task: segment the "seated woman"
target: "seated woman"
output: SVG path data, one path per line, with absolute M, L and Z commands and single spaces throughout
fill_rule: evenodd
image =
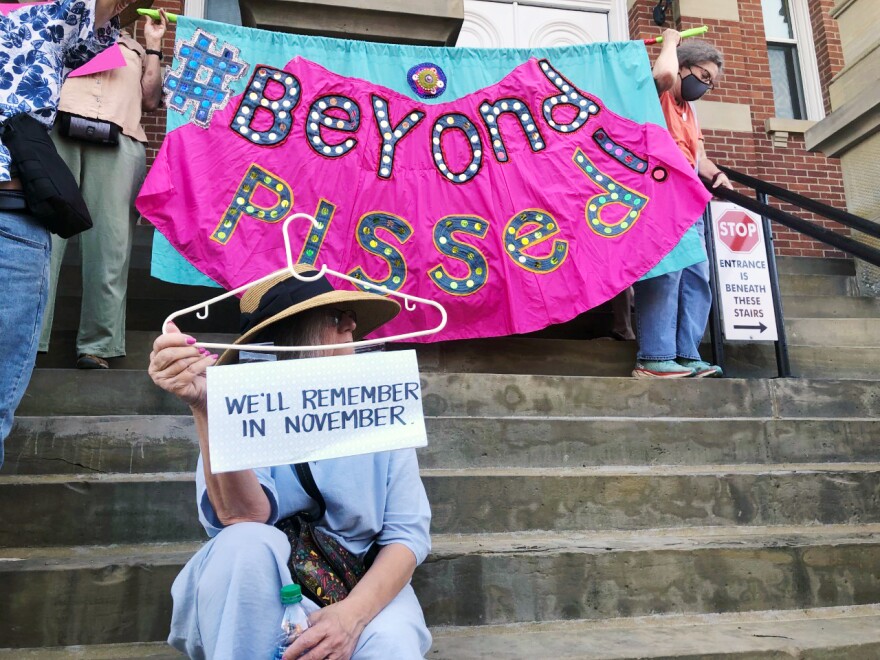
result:
M 173 613 L 169 643 L 192 658 L 243 660 L 271 658 L 283 615 L 279 589 L 292 581 L 288 566 L 291 547 L 285 534 L 272 525 L 288 516 L 319 507 L 304 491 L 292 465 L 215 474 L 210 470 L 205 370 L 209 365 L 239 362 L 239 351 L 226 351 L 220 358 L 192 345 L 197 341 L 170 326 L 171 332 L 156 339 L 148 368 L 154 382 L 189 405 L 194 416 L 201 452 L 197 474 L 197 502 L 200 519 L 211 540 L 190 560 L 172 585 Z M 430 510 L 418 469 L 415 450 L 409 449 L 312 462 L 309 467 L 326 502 L 326 514 L 316 525 L 336 537 L 345 548 L 362 559 L 375 543 L 381 548 L 364 576 L 345 599 L 321 609 L 306 598 L 303 602 L 310 619 L 310 628 L 285 652 L 284 660 L 302 657 L 309 659 L 422 658 L 432 644 L 419 603 L 409 583 L 414 570 L 430 551 Z M 305 283 L 287 273 L 248 289 L 241 301 L 242 333 L 235 343 L 272 342 L 279 346 L 335 344 L 356 340 L 395 317 L 400 306 L 393 300 L 357 291 L 335 291 L 325 278 Z M 351 347 L 321 352 L 316 355 L 352 354 Z M 309 355 L 278 351 L 279 359 Z M 315 274 L 312 268 L 297 267 L 298 272 Z

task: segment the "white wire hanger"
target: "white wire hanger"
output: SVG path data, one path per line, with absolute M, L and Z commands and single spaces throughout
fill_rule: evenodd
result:
M 165 319 L 162 326 L 162 334 L 168 334 L 167 327 L 170 322 L 179 317 L 194 312 L 199 319 L 207 319 L 211 305 L 244 291 L 251 287 L 287 272 L 297 279 L 305 282 L 314 281 L 328 274 L 351 283 L 365 290 L 403 299 L 405 311 L 414 311 L 419 303 L 436 308 L 441 314 L 440 322 L 433 328 L 374 339 L 313 346 L 282 346 L 259 344 L 233 344 L 197 342 L 193 346 L 214 349 L 272 352 L 295 352 L 338 349 L 346 347 L 369 346 L 394 341 L 399 341 L 439 333 L 447 324 L 447 312 L 441 304 L 428 299 L 396 291 L 337 272 L 323 265 L 315 275 L 305 276 L 296 272 L 288 231 L 288 226 L 294 219 L 307 218 L 313 225 L 318 226 L 316 219 L 307 213 L 296 213 L 286 219 L 282 228 L 286 254 L 287 266 L 249 283 L 203 302 L 174 312 Z

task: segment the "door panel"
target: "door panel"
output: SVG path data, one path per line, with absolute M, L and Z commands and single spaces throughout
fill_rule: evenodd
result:
M 482 0 L 464 0 L 464 22 L 457 45 L 471 47 L 509 47 L 532 48 L 546 46 L 560 46 L 610 40 L 608 13 L 597 11 L 552 8 L 518 3 L 505 3 Z

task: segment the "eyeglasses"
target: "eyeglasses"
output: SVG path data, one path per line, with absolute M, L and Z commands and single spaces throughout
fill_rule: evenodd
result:
M 357 315 L 355 311 L 351 310 L 329 309 L 328 311 L 329 315 L 333 322 L 333 325 L 337 327 L 340 325 L 343 316 L 347 316 L 357 326 Z
M 700 72 L 696 75 L 701 81 L 709 86 L 709 90 L 714 90 L 715 88 L 714 82 L 712 78 L 712 74 L 706 69 L 698 65 L 695 64 L 688 67 L 692 74 L 695 67 Z

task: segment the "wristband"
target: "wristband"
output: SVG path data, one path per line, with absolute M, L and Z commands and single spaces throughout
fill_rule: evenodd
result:
M 711 185 L 714 187 L 718 178 L 723 174 L 723 171 L 719 171 L 712 177 L 711 181 Z
M 145 54 L 148 55 L 156 55 L 158 58 L 159 62 L 162 62 L 163 56 L 162 52 L 158 50 L 152 49 L 145 49 Z

